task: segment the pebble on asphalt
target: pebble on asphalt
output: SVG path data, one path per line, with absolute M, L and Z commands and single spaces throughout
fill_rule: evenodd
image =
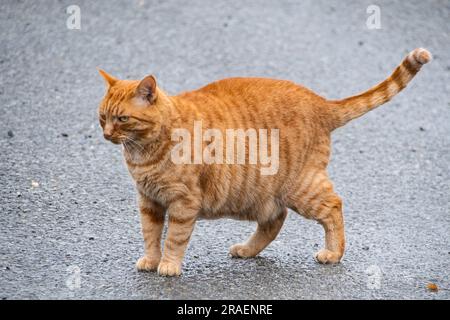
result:
M 437 285 L 433 283 L 428 283 L 427 285 L 427 289 L 434 292 L 437 292 L 439 289 Z

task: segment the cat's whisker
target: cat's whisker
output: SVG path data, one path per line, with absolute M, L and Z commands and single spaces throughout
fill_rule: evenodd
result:
M 144 157 L 148 157 L 150 156 L 147 150 L 141 145 L 133 139 L 129 137 L 125 137 L 125 144 L 129 142 L 133 147 L 137 147 L 140 149 L 134 149 L 140 156 Z
M 136 151 L 140 153 L 141 152 L 145 152 L 145 149 L 135 141 L 133 139 L 129 138 L 127 138 L 127 141 L 130 142 L 131 145 L 135 147 L 137 147 L 140 149 L 136 150 Z

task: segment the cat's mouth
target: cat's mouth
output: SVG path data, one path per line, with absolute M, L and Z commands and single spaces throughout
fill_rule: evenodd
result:
M 125 140 L 124 138 L 111 136 L 105 136 L 104 138 L 109 141 L 113 143 L 114 144 L 122 144 Z

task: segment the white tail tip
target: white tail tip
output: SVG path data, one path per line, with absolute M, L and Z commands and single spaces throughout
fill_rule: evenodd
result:
M 422 65 L 427 63 L 432 60 L 432 56 L 430 52 L 427 50 L 423 48 L 418 48 L 414 50 L 413 49 L 412 56 L 415 60 L 416 61 Z

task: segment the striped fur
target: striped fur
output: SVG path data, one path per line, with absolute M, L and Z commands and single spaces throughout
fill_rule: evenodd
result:
M 386 102 L 406 86 L 423 65 L 432 57 L 425 49 L 416 49 L 408 55 L 388 79 L 362 94 L 338 101 L 327 100 L 303 87 L 288 81 L 257 78 L 234 78 L 218 81 L 194 91 L 170 97 L 156 85 L 156 80 L 150 76 L 141 81 L 119 80 L 100 70 L 109 88 L 99 108 L 99 120 L 107 140 L 123 145 L 125 161 L 138 191 L 143 235 L 145 244 L 145 255 L 136 263 L 139 270 L 158 270 L 159 274 L 171 276 L 180 274 L 182 260 L 197 218 L 214 219 L 224 217 L 258 222 L 257 230 L 246 242 L 232 246 L 229 253 L 234 257 L 253 257 L 263 250 L 277 235 L 282 226 L 289 207 L 307 218 L 317 220 L 325 230 L 325 247 L 315 255 L 319 263 L 338 263 L 343 256 L 345 245 L 342 201 L 334 191 L 326 170 L 330 155 L 330 134 L 336 128 Z M 215 128 L 223 132 L 227 129 L 279 129 L 279 169 L 276 175 L 260 175 L 261 164 L 174 164 L 169 157 L 175 143 L 170 138 L 174 128 L 184 128 L 193 134 L 193 121 L 201 121 L 205 129 Z M 166 214 L 168 225 L 167 237 L 161 254 L 161 236 Z M 250 150 L 246 148 L 246 160 Z
M 341 127 L 351 120 L 361 116 L 373 109 L 389 101 L 397 94 L 406 87 L 406 86 L 414 77 L 424 64 L 428 63 L 431 59 L 431 55 L 426 49 L 418 48 L 411 52 L 395 70 L 389 78 L 370 89 L 364 93 L 341 100 L 335 101 L 330 101 L 330 104 L 336 117 L 336 121 L 333 128 Z

